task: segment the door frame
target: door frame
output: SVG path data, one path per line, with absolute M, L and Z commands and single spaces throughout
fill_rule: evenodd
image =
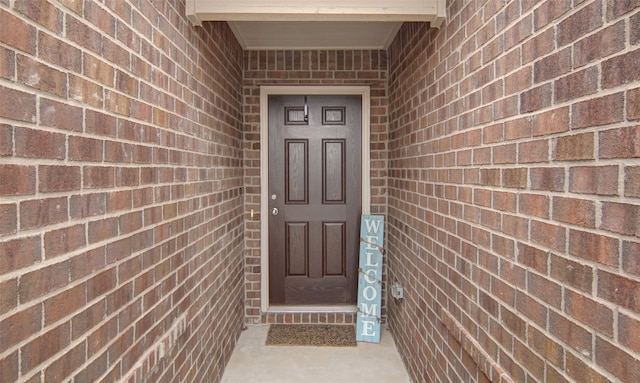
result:
M 362 99 L 362 108 L 361 115 L 362 125 L 361 129 L 362 141 L 362 177 L 361 193 L 362 215 L 370 214 L 371 197 L 370 182 L 370 86 L 310 86 L 299 85 L 295 86 L 260 86 L 260 182 L 261 186 L 260 201 L 260 220 L 261 232 L 260 236 L 261 272 L 261 312 L 356 312 L 356 305 L 338 305 L 304 306 L 300 305 L 290 306 L 277 306 L 271 307 L 269 303 L 269 213 L 268 209 L 269 203 L 268 197 L 269 175 L 269 121 L 268 116 L 269 112 L 268 99 L 270 95 L 360 95 Z

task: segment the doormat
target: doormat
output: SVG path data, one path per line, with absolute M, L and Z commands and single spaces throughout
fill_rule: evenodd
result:
M 271 324 L 265 344 L 269 346 L 306 346 L 329 347 L 355 347 L 357 344 L 355 338 L 355 328 L 351 325 L 317 325 L 295 324 Z

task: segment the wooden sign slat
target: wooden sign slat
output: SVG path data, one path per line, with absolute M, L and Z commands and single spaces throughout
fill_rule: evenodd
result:
M 382 273 L 384 234 L 384 216 L 363 215 L 361 221 L 359 272 L 359 283 L 357 305 L 358 310 L 356 340 L 373 343 L 380 343 L 381 316 Z

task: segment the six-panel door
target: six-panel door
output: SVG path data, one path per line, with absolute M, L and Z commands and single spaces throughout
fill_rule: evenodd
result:
M 361 202 L 361 96 L 306 96 L 298 96 L 269 96 L 269 298 L 272 305 L 307 305 L 355 303 L 357 290 L 357 268 L 359 241 L 358 234 Z

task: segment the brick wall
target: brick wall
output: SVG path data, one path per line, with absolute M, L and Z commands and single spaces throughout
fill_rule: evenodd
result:
M 261 286 L 260 231 L 259 214 L 251 218 L 251 210 L 260 212 L 260 85 L 332 85 L 370 85 L 371 103 L 371 214 L 385 214 L 387 203 L 387 97 L 386 93 L 387 81 L 387 55 L 385 51 L 354 50 L 338 51 L 315 50 L 313 51 L 247 51 L 244 56 L 243 73 L 245 183 L 246 187 L 245 206 L 245 319 L 247 323 L 350 323 L 355 321 L 355 314 L 324 314 L 310 313 L 284 314 L 261 314 L 260 309 L 261 302 L 260 297 Z
M 210 24 L 196 30 L 186 22 L 183 1 L 119 0 L 90 1 L 0 0 L 0 382 L 113 382 L 210 382 L 218 380 L 243 325 L 243 214 L 241 50 L 225 24 Z
M 389 300 L 389 321 L 413 380 L 421 382 L 478 382 L 495 381 L 536 382 L 634 382 L 640 380 L 640 267 L 640 113 L 640 7 L 637 1 L 507 1 L 448 1 L 449 19 L 440 32 L 419 24 L 405 25 L 389 51 L 389 247 L 389 282 L 400 281 L 406 288 L 404 301 Z

